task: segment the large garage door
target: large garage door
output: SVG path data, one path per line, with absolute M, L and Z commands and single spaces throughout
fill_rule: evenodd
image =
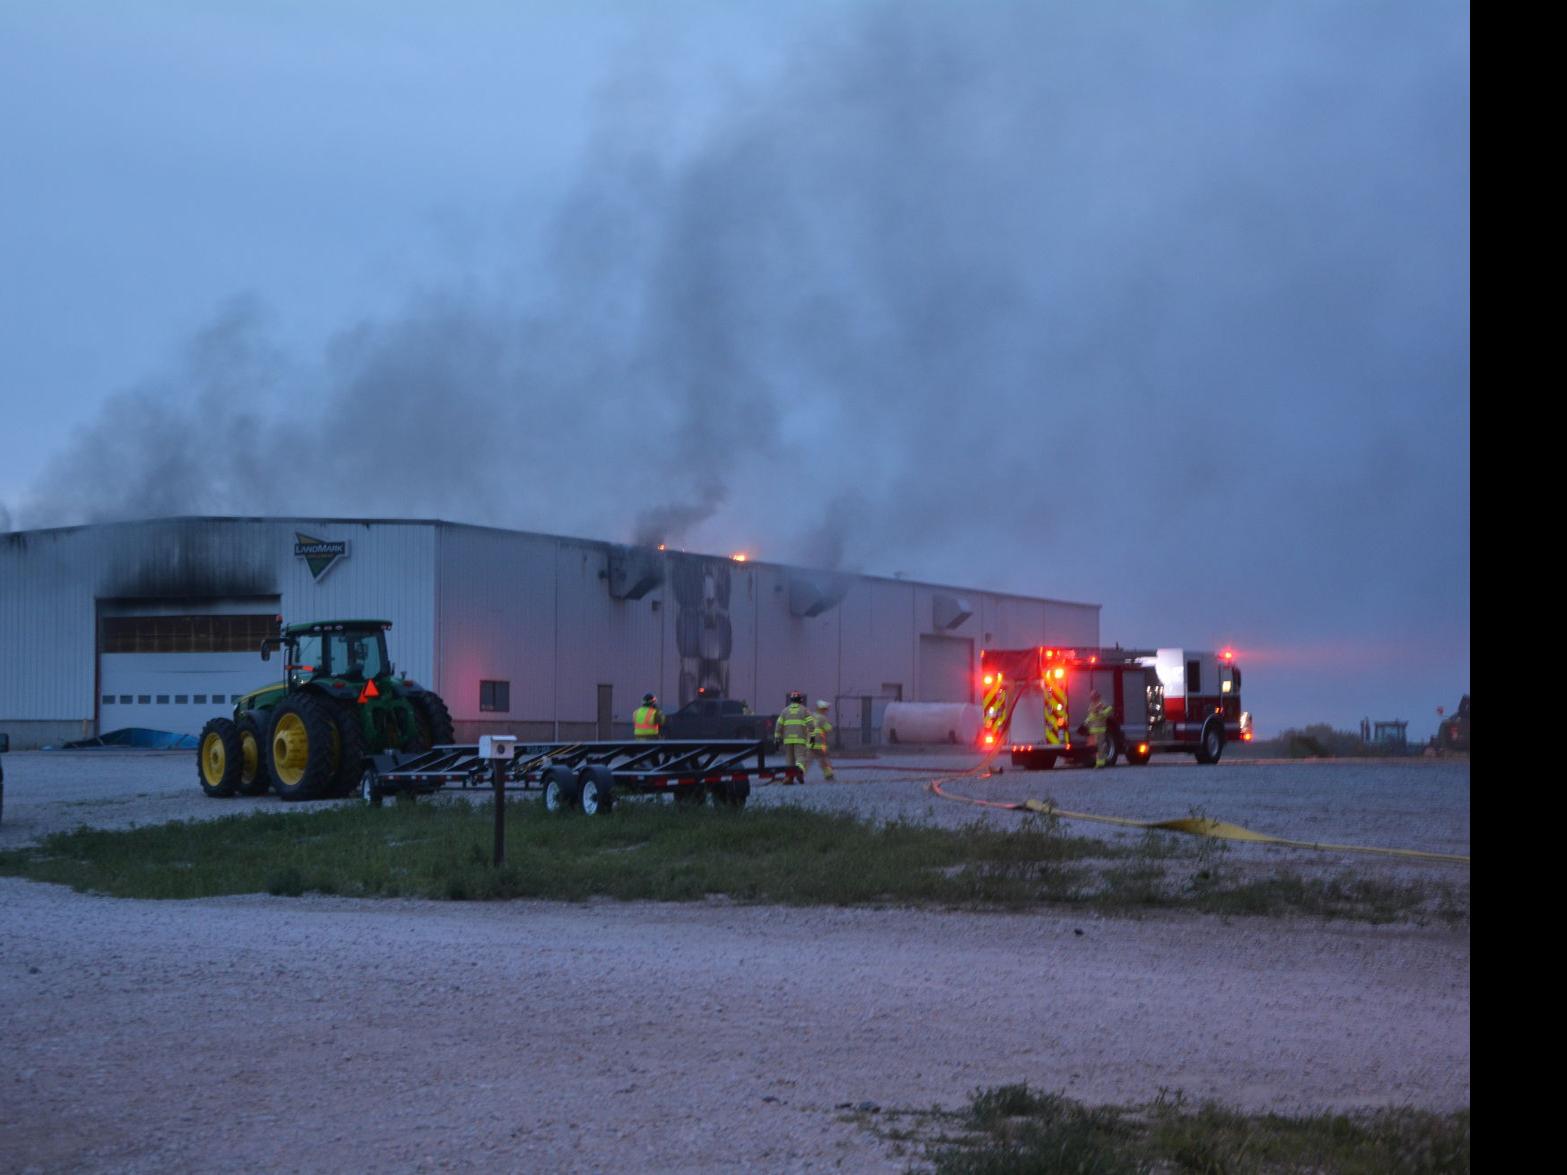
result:
M 209 718 L 230 713 L 235 698 L 281 676 L 277 661 L 265 665 L 258 656 L 261 639 L 277 632 L 276 608 L 241 613 L 105 614 L 100 617 L 99 696 L 98 726 L 100 734 L 132 726 L 195 735 Z
M 919 681 L 918 700 L 928 702 L 973 702 L 973 670 L 972 639 L 932 635 L 921 635 L 919 653 Z

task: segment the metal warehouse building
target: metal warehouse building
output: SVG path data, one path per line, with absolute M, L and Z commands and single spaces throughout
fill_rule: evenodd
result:
M 702 685 L 775 711 L 791 688 L 834 701 L 839 734 L 847 744 L 874 741 L 887 700 L 974 701 L 977 652 L 985 646 L 1097 645 L 1100 606 L 1043 599 L 435 521 L 279 518 L 175 518 L 0 534 L 0 726 L 20 749 L 134 726 L 196 734 L 208 718 L 228 712 L 235 696 L 280 675 L 258 657 L 259 640 L 276 630 L 276 619 L 386 618 L 394 623 L 388 639 L 395 665 L 447 699 L 461 740 L 504 730 L 532 739 L 629 737 L 631 712 L 649 689 L 671 710 L 693 699 Z

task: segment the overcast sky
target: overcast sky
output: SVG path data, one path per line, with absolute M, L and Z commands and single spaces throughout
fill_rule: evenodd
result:
M 1440 0 L 1258 3 L 473 3 L 12 0 L 0 6 L 0 107 L 8 116 L 0 215 L 0 528 L 187 513 L 328 513 L 429 517 L 722 551 L 1102 603 L 1105 641 L 1237 648 L 1260 728 L 1404 717 L 1422 738 L 1469 687 L 1469 10 Z

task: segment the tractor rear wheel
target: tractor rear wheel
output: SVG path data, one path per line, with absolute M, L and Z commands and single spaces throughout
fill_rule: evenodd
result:
M 219 798 L 233 796 L 240 781 L 242 766 L 242 751 L 239 732 L 234 722 L 222 717 L 209 720 L 203 727 L 198 743 L 198 778 L 203 791 L 208 797 Z
M 261 795 L 269 791 L 271 786 L 270 776 L 265 760 L 264 716 L 259 717 L 255 711 L 246 711 L 236 722 L 241 748 L 241 771 L 237 786 L 238 793 L 247 796 Z
M 269 765 L 273 789 L 280 798 L 287 800 L 313 799 L 326 795 L 334 783 L 340 758 L 340 738 L 333 715 L 322 701 L 308 694 L 294 694 L 285 698 L 274 708 L 269 737 Z
M 337 770 L 326 794 L 336 799 L 351 796 L 360 785 L 363 772 L 363 763 L 367 753 L 367 746 L 357 707 L 352 702 L 339 702 L 332 705 L 332 715 L 335 723 Z
M 416 745 L 405 749 L 423 751 L 435 746 L 449 745 L 455 742 L 453 722 L 448 708 L 442 699 L 430 690 L 410 696 L 408 700 L 413 710 Z

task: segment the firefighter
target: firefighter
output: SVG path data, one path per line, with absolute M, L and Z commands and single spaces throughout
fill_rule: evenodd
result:
M 652 693 L 646 693 L 643 699 L 643 705 L 633 712 L 634 735 L 638 739 L 652 740 L 661 738 L 665 721 L 664 713 L 658 708 L 656 696 Z
M 825 780 L 832 781 L 835 775 L 829 756 L 829 737 L 833 728 L 828 718 L 830 707 L 826 700 L 819 700 L 810 730 L 810 758 L 812 762 L 820 762 Z
M 777 719 L 774 730 L 774 746 L 783 750 L 785 757 L 785 766 L 790 770 L 785 782 L 803 783 L 808 751 L 815 721 L 806 707 L 804 694 L 799 691 L 791 691 L 788 696 L 788 703 Z
M 1086 720 L 1087 730 L 1095 742 L 1096 756 L 1094 767 L 1098 768 L 1107 766 L 1107 759 L 1111 741 L 1107 733 L 1114 719 L 1113 707 L 1105 704 L 1099 691 L 1093 689 L 1090 693 L 1090 707 Z

